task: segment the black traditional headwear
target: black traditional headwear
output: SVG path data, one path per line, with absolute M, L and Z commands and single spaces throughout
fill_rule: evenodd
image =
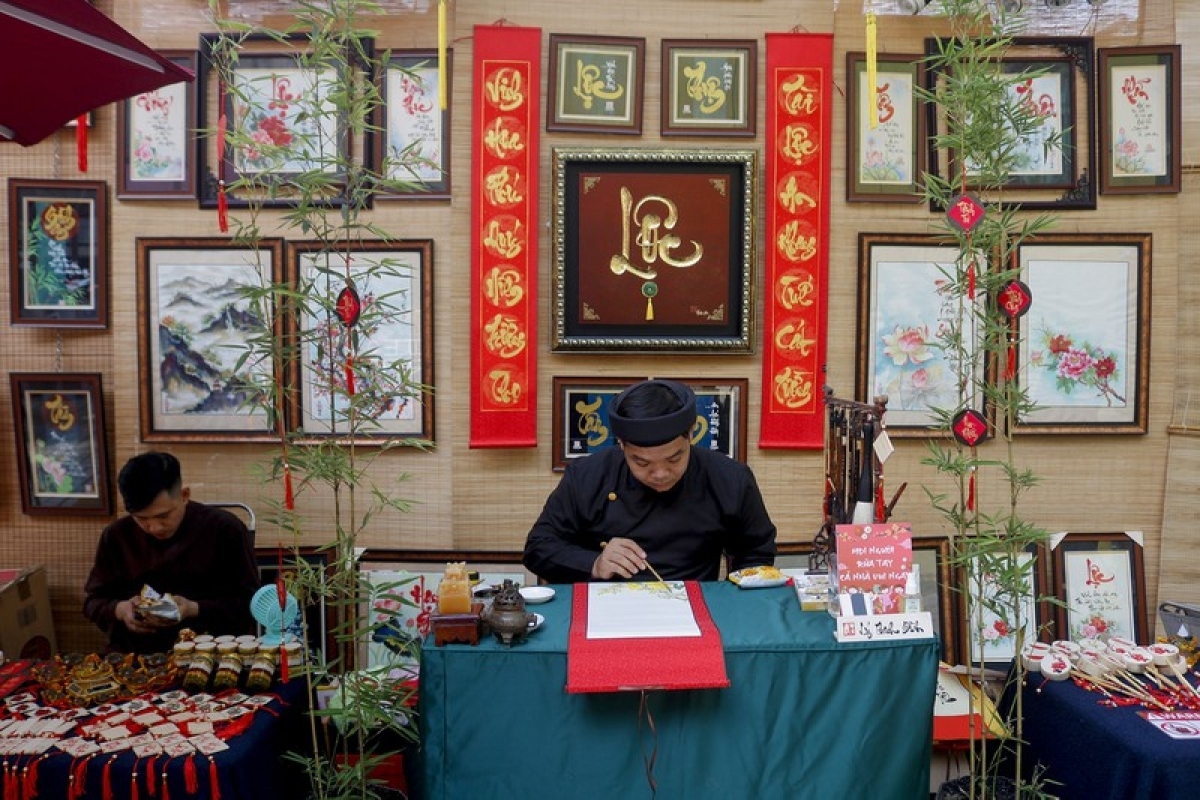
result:
M 623 442 L 642 447 L 654 447 L 689 434 L 695 424 L 697 416 L 695 394 L 691 388 L 679 382 L 667 380 L 649 380 L 632 385 L 620 393 L 610 407 L 609 418 L 614 436 Z M 640 418 L 625 416 L 621 413 L 623 403 L 631 393 L 642 391 L 651 384 L 666 388 L 678 399 L 680 406 L 677 410 L 656 417 Z

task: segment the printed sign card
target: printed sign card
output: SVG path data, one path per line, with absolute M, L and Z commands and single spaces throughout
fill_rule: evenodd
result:
M 836 526 L 836 545 L 838 588 L 844 615 L 849 608 L 851 615 L 895 614 L 902 611 L 905 585 L 913 564 L 912 558 L 911 525 L 905 522 L 846 524 Z

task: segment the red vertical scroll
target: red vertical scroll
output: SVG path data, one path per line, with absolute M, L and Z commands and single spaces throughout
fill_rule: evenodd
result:
M 541 29 L 505 26 L 476 26 L 474 32 L 472 167 L 471 394 L 470 447 L 536 447 L 537 212 L 538 208 Z
M 826 354 L 826 320 L 829 247 L 832 60 L 833 43 L 831 34 L 767 34 L 767 75 L 766 212 L 765 217 L 766 269 L 762 420 L 759 447 L 768 448 L 820 449 L 824 440 L 823 371 Z

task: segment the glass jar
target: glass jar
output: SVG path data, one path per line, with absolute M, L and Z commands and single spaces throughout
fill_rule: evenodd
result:
M 274 679 L 276 662 L 275 651 L 271 650 L 260 650 L 255 656 L 251 663 L 246 682 L 246 690 L 251 693 L 264 692 L 270 689 Z
M 236 688 L 242 672 L 242 660 L 240 655 L 235 651 L 220 653 L 212 683 L 214 693 Z
M 191 641 L 182 641 L 176 643 L 173 647 L 172 658 L 175 668 L 181 672 L 185 672 L 190 664 L 196 647 L 195 643 Z
M 211 649 L 201 650 L 197 648 L 193 655 L 183 680 L 183 690 L 193 693 L 202 692 L 206 690 L 215 667 L 215 652 Z

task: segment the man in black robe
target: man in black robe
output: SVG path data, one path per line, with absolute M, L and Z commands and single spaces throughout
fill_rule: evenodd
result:
M 528 535 L 522 562 L 547 583 L 568 583 L 601 580 L 655 580 L 648 567 L 652 565 L 665 580 L 718 580 L 722 558 L 728 556 L 730 570 L 774 563 L 776 529 L 769 516 L 753 474 L 747 466 L 723 454 L 691 445 L 689 436 L 697 418 L 695 393 L 683 383 L 650 379 L 623 390 L 610 407 L 609 422 L 619 445 L 571 462 Z
M 108 650 L 118 652 L 169 652 L 181 627 L 188 627 L 199 633 L 240 634 L 254 631 L 248 603 L 260 584 L 249 532 L 241 520 L 227 511 L 190 501 L 190 488 L 183 486 L 179 461 L 169 453 L 151 452 L 132 457 L 119 473 L 118 486 L 129 514 L 106 527 L 100 538 L 93 567 L 85 586 L 84 614 L 109 636 Z M 139 597 L 145 585 L 162 594 L 171 594 L 178 608 L 178 621 L 140 612 Z

